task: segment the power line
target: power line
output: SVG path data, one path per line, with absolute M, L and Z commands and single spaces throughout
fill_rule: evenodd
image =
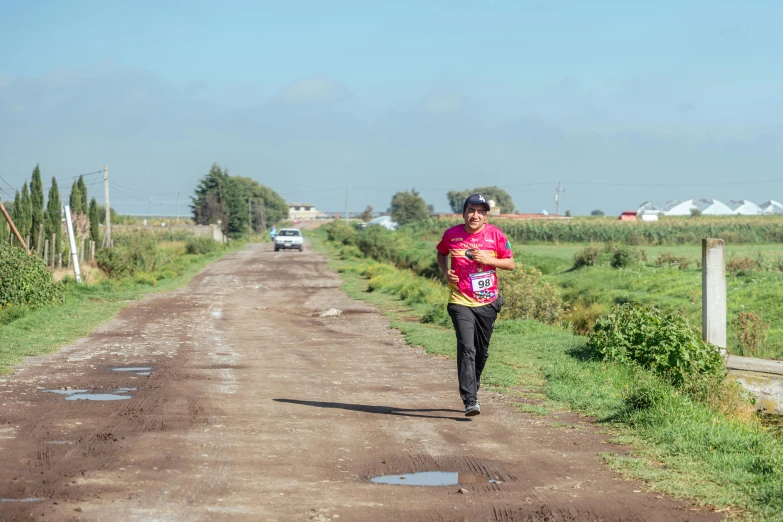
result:
M 152 195 L 175 195 L 178 193 L 176 192 L 162 193 L 158 193 L 140 190 L 118 184 L 115 182 L 111 183 L 113 187 L 119 187 L 124 189 L 130 191 L 143 194 Z

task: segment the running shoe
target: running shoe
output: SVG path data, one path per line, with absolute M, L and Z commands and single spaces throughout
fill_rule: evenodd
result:
M 465 414 L 467 416 L 475 416 L 480 414 L 480 406 L 478 402 L 474 400 L 475 401 L 470 401 L 466 407 Z

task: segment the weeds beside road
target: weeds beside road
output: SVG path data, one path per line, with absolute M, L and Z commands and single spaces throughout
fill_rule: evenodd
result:
M 71 276 L 65 278 L 59 291 L 64 295 L 64 304 L 44 304 L 40 306 L 0 306 L 0 373 L 8 371 L 9 367 L 21 361 L 22 357 L 51 353 L 63 345 L 82 337 L 123 308 L 129 301 L 141 298 L 150 293 L 166 291 L 183 286 L 206 265 L 228 252 L 242 247 L 244 243 L 236 243 L 229 250 L 210 240 L 212 244 L 207 246 L 204 241 L 189 236 L 171 237 L 161 234 L 132 233 L 116 238 L 117 247 L 98 256 L 98 262 L 110 262 L 113 270 L 92 271 L 94 279 L 78 285 Z
M 628 476 L 645 481 L 651 490 L 663 491 L 676 497 L 688 497 L 749 520 L 783 520 L 783 442 L 762 426 L 740 394 L 721 386 L 677 387 L 638 365 L 596 360 L 586 356 L 586 339 L 560 327 L 529 320 L 499 320 L 496 326 L 490 357 L 482 382 L 511 396 L 521 410 L 546 418 L 550 411 L 569 409 L 592 416 L 613 435 L 615 440 L 634 448 L 630 456 L 602 455 L 610 467 Z M 445 289 L 438 282 L 365 258 L 357 248 L 335 246 L 327 241 L 325 231 L 313 239 L 314 245 L 330 253 L 333 265 L 343 276 L 349 296 L 372 302 L 385 310 L 410 344 L 423 346 L 430 353 L 454 358 L 454 335 L 451 329 L 431 321 L 436 299 L 442 298 L 441 307 L 445 309 Z

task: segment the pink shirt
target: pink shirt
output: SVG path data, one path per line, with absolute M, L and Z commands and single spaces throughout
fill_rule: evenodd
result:
M 473 307 L 489 304 L 497 298 L 497 277 L 494 267 L 481 265 L 470 259 L 471 251 L 478 250 L 489 252 L 491 256 L 501 259 L 505 259 L 513 257 L 510 244 L 502 231 L 493 225 L 487 223 L 480 231 L 474 234 L 467 234 L 464 225 L 459 225 L 446 230 L 436 249 L 441 255 L 450 255 L 450 268 L 455 271 L 459 278 L 458 285 L 448 284 L 451 291 L 449 302 Z

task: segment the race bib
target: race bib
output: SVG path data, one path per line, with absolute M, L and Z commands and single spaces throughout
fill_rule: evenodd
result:
M 482 272 L 471 274 L 469 275 L 471 283 L 471 287 L 474 293 L 485 291 L 491 288 L 495 285 L 495 279 L 496 277 L 494 269 L 490 271 Z

